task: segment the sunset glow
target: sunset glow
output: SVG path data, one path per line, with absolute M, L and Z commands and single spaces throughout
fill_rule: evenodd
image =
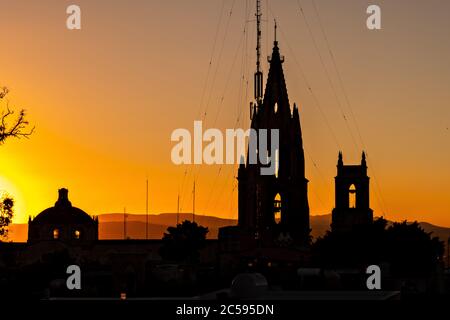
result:
M 14 223 L 23 223 L 56 202 L 58 188 L 69 188 L 70 201 L 90 214 L 120 212 L 145 213 L 145 180 L 149 180 L 149 213 L 176 212 L 178 194 L 182 212 L 192 212 L 192 186 L 196 176 L 196 213 L 237 219 L 236 165 L 174 165 L 171 160 L 171 133 L 178 128 L 191 129 L 195 120 L 203 120 L 207 127 L 249 129 L 249 103 L 253 97 L 252 81 L 255 68 L 255 27 L 249 24 L 243 35 L 246 18 L 253 14 L 254 1 L 226 1 L 222 12 L 222 1 L 133 1 L 109 1 L 107 7 L 102 1 L 76 1 L 83 9 L 83 30 L 69 32 L 65 27 L 67 1 L 3 1 L 8 3 L 7 9 L 0 10 L 0 30 L 14 30 L 2 34 L 0 57 L 0 85 L 11 89 L 8 99 L 15 110 L 25 108 L 36 131 L 29 139 L 9 140 L 0 146 L 0 191 L 13 196 L 16 202 Z M 384 13 L 383 28 L 379 33 L 370 33 L 365 27 L 365 0 L 317 2 L 327 36 L 334 53 L 352 110 L 348 110 L 336 73 L 331 73 L 331 80 L 338 92 L 336 99 L 310 35 L 295 1 L 282 0 L 268 10 L 268 25 L 264 24 L 263 71 L 267 77 L 267 60 L 273 41 L 273 17 L 279 21 L 279 48 L 285 59 L 284 68 L 291 105 L 296 102 L 299 108 L 306 159 L 306 176 L 309 180 L 309 202 L 312 215 L 330 213 L 334 205 L 334 181 L 338 151 L 342 150 L 346 164 L 359 162 L 362 149 L 368 153 L 368 174 L 371 178 L 371 205 L 376 216 L 384 215 L 389 220 L 419 220 L 450 227 L 450 114 L 449 101 L 450 65 L 446 62 L 450 54 L 450 43 L 446 41 L 450 23 L 448 16 L 450 3 L 439 1 L 418 2 L 405 11 L 408 1 L 381 1 Z M 305 9 L 325 66 L 333 71 L 331 61 L 312 7 L 305 1 Z M 304 75 L 316 96 L 309 91 Z

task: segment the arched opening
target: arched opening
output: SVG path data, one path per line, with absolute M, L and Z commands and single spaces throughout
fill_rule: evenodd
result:
M 281 197 L 279 193 L 277 193 L 274 199 L 274 219 L 276 224 L 280 223 L 281 219 Z
M 278 109 L 278 103 L 275 103 L 274 108 L 274 113 L 277 113 Z
M 75 230 L 74 233 L 74 238 L 78 240 L 80 239 L 81 235 L 81 231 L 79 230 Z
M 356 188 L 354 184 L 352 184 L 349 188 L 349 208 L 356 208 Z
M 53 239 L 57 240 L 58 238 L 59 240 L 59 236 L 60 234 L 59 229 L 55 228 L 53 231 Z

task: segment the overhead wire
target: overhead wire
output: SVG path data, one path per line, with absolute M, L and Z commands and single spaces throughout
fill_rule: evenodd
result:
M 333 52 L 320 16 L 319 11 L 316 5 L 315 0 L 311 0 L 314 11 L 316 16 L 319 23 L 320 29 L 324 39 L 335 71 L 337 75 L 339 85 L 342 92 L 349 111 L 350 115 L 353 120 L 355 128 L 359 138 L 361 144 L 363 148 L 366 152 L 366 160 L 369 165 L 372 169 L 372 174 L 376 188 L 376 192 L 378 199 L 379 204 L 384 216 L 386 215 L 386 203 L 382 194 L 378 181 L 376 177 L 375 169 L 372 162 L 370 161 L 367 149 L 359 127 L 358 122 L 355 115 L 346 90 L 344 84 L 344 83 Z
M 202 91 L 196 119 L 200 118 L 201 115 L 204 98 L 208 87 L 209 79 L 216 49 L 217 42 L 219 34 L 221 23 L 222 25 L 222 19 L 225 6 L 226 0 L 223 0 L 219 12 L 219 17 L 216 28 L 212 47 L 208 63 L 207 73 L 205 79 Z M 182 211 L 184 201 L 185 185 L 186 177 L 188 180 L 192 170 L 192 164 L 189 165 L 185 165 L 182 184 L 180 194 L 180 211 Z

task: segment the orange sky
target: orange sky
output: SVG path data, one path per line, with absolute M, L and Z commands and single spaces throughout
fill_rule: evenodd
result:
M 0 148 L 0 189 L 14 196 L 17 202 L 15 222 L 26 222 L 28 215 L 35 215 L 55 203 L 58 188 L 67 186 L 72 203 L 91 214 L 128 211 L 138 213 L 145 212 L 145 178 L 150 180 L 150 213 L 175 212 L 178 190 L 182 195 L 182 211 L 191 211 L 193 172 L 197 174 L 197 213 L 237 218 L 237 193 L 233 165 L 194 167 L 183 179 L 186 167 L 172 164 L 170 134 L 176 128 L 192 129 L 194 120 L 200 119 L 199 110 L 207 110 L 206 127 L 231 128 L 248 126 L 248 105 L 252 97 L 252 79 L 255 66 L 255 30 L 253 21 L 247 24 L 247 33 L 243 36 L 244 22 L 253 17 L 254 1 L 213 0 L 179 1 L 38 1 L 1 0 L 0 29 L 2 33 L 0 56 L 0 85 L 10 87 L 9 100 L 16 109 L 25 107 L 36 130 L 30 140 L 10 140 Z M 263 57 L 269 55 L 273 38 L 273 16 L 278 20 L 280 49 L 285 58 L 284 69 L 291 103 L 296 102 L 300 107 L 312 214 L 330 213 L 334 202 L 334 180 L 338 150 L 343 149 L 345 163 L 359 162 L 362 144 L 357 136 L 355 118 L 369 156 L 369 174 L 371 178 L 371 203 L 376 215 L 385 214 L 388 219 L 425 220 L 436 224 L 450 226 L 450 130 L 450 66 L 447 62 L 450 52 L 448 39 L 450 3 L 439 1 L 377 1 L 382 10 L 382 31 L 368 31 L 365 25 L 366 7 L 373 2 L 359 0 L 339 1 L 315 0 L 355 117 L 351 117 L 310 0 L 300 1 L 316 41 L 317 50 L 295 0 L 263 1 L 263 49 Z M 82 31 L 70 31 L 65 28 L 66 7 L 73 3 L 80 5 L 82 12 Z M 318 50 L 338 94 L 336 98 L 319 57 Z M 301 72 L 310 84 L 323 112 L 319 110 Z M 267 76 L 267 63 L 264 57 L 263 68 Z M 348 123 L 341 117 L 344 110 Z

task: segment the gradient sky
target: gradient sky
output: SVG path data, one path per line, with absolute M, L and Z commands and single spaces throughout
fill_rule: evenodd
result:
M 176 128 L 192 129 L 194 120 L 201 119 L 206 109 L 206 127 L 231 128 L 249 126 L 248 104 L 252 98 L 252 79 L 255 68 L 255 31 L 254 20 L 254 0 L 84 1 L 38 1 L 0 0 L 0 27 L 2 31 L 0 57 L 0 86 L 10 87 L 9 101 L 15 109 L 26 108 L 36 131 L 30 139 L 10 140 L 0 147 L 0 189 L 14 196 L 17 202 L 15 223 L 26 222 L 27 218 L 54 204 L 58 188 L 67 187 L 73 204 L 92 214 L 127 211 L 137 213 L 145 212 L 145 178 L 149 179 L 150 213 L 175 212 L 180 191 L 182 212 L 191 212 L 193 175 L 197 176 L 196 212 L 237 219 L 237 194 L 234 165 L 190 167 L 172 165 L 170 134 Z M 420 220 L 450 227 L 450 89 L 450 44 L 448 40 L 450 1 L 381 0 L 314 0 L 350 102 L 351 112 L 346 103 L 311 0 L 300 1 L 314 38 L 310 34 L 296 0 L 263 0 L 263 68 L 267 76 L 267 59 L 273 42 L 273 17 L 277 18 L 279 26 L 278 39 L 281 52 L 285 57 L 284 69 L 291 103 L 297 102 L 300 108 L 305 150 L 311 214 L 330 213 L 334 203 L 334 180 L 338 150 L 343 150 L 345 163 L 358 163 L 362 148 L 367 149 L 371 182 L 371 205 L 376 214 L 395 220 Z M 82 9 L 82 31 L 66 30 L 66 6 L 77 3 Z M 366 9 L 369 4 L 379 4 L 382 11 L 382 31 L 369 31 L 366 27 Z M 308 89 L 309 84 L 319 104 Z

